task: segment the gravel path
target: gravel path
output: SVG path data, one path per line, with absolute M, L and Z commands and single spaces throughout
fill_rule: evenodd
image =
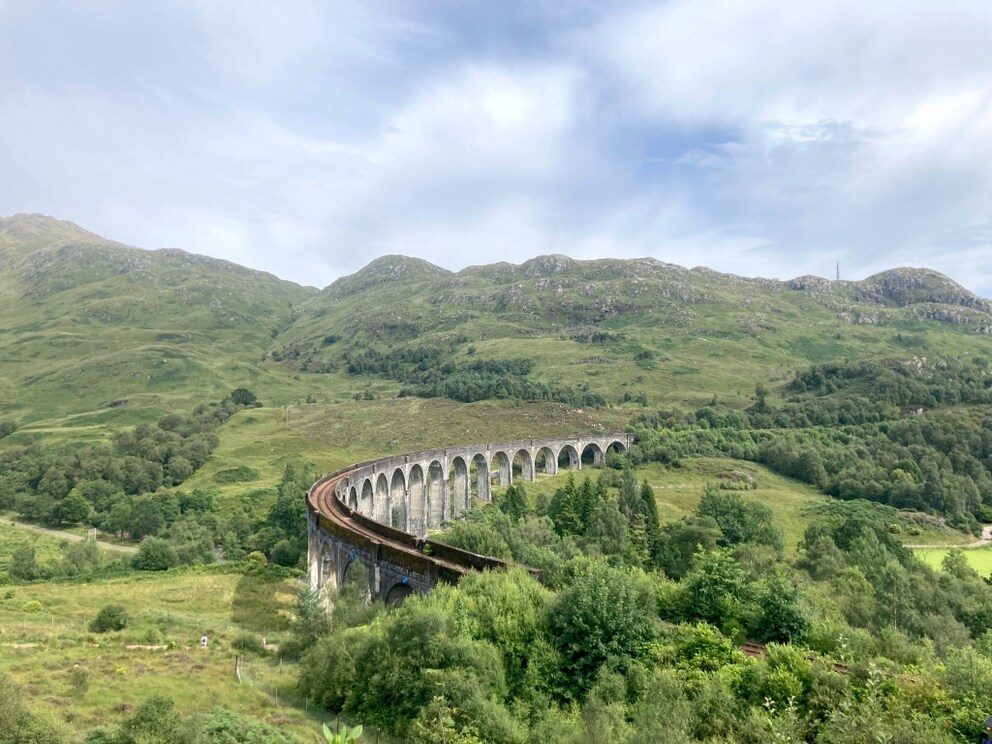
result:
M 9 520 L 4 520 L 4 524 L 14 527 L 45 534 L 59 538 L 74 541 L 81 541 L 85 539 L 84 537 L 76 534 L 64 531 L 46 528 L 35 525 Z M 135 547 L 115 544 L 101 541 L 97 541 L 97 545 L 102 549 L 133 554 L 139 550 Z
M 984 525 L 983 530 L 982 537 L 973 543 L 963 544 L 937 544 L 915 545 L 905 545 L 904 547 L 912 549 L 932 548 L 936 549 L 951 548 L 978 548 L 985 547 L 992 544 L 992 525 Z

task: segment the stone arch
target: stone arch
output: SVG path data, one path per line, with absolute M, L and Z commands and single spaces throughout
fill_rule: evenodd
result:
M 413 588 L 408 583 L 398 582 L 388 589 L 384 596 L 385 604 L 392 606 L 397 605 L 414 592 Z
M 456 455 L 451 461 L 449 467 L 449 482 L 448 486 L 449 500 L 448 518 L 458 518 L 463 511 L 470 506 L 470 497 L 469 468 L 464 458 Z
M 594 442 L 588 442 L 583 448 L 581 454 L 581 461 L 583 465 L 601 466 L 604 462 L 604 454 L 602 448 Z
M 492 454 L 492 464 L 491 468 L 498 481 L 499 485 L 505 487 L 511 485 L 512 481 L 512 461 L 509 455 L 501 449 Z
M 362 582 L 361 591 L 366 600 L 371 600 L 372 591 L 371 580 L 372 573 L 361 559 L 353 555 L 347 562 L 341 572 L 339 587 L 343 588 L 350 582 L 357 582 L 362 580 L 357 577 L 364 572 L 364 582 Z
M 358 511 L 359 504 L 358 501 L 358 493 L 356 488 L 352 486 L 349 491 L 348 500 L 348 507 L 354 511 Z
M 380 473 L 376 480 L 376 484 L 374 500 L 374 519 L 378 522 L 388 525 L 390 518 L 390 490 L 388 481 L 385 474 Z
M 530 453 L 527 449 L 520 449 L 513 455 L 512 468 L 513 478 L 519 477 L 525 481 L 534 481 L 534 463 Z
M 548 447 L 540 447 L 537 452 L 534 459 L 534 468 L 535 472 L 542 471 L 547 475 L 553 475 L 557 473 L 558 467 L 558 462 L 552 450 Z
M 617 454 L 622 456 L 627 454 L 627 447 L 625 443 L 619 440 L 613 440 L 608 445 L 606 449 L 606 454 L 612 453 Z
M 408 480 L 408 497 L 409 531 L 419 535 L 426 535 L 426 506 L 425 479 L 423 469 L 418 463 L 410 468 Z
M 475 477 L 472 479 L 470 471 L 470 485 L 475 497 L 481 501 L 487 502 L 491 500 L 491 482 L 489 464 L 486 458 L 483 454 L 479 453 L 474 456 L 470 464 L 470 469 L 475 471 Z
M 366 478 L 363 483 L 358 505 L 358 511 L 363 515 L 372 517 L 374 512 L 374 488 L 370 478 Z
M 408 519 L 408 496 L 406 488 L 406 479 L 402 468 L 396 468 L 392 476 L 389 487 L 391 508 L 390 513 L 390 525 L 395 528 L 407 531 L 409 530 Z
M 566 444 L 559 451 L 556 459 L 558 468 L 577 470 L 581 468 L 581 461 L 578 452 L 574 446 Z
M 428 467 L 427 478 L 425 515 L 428 528 L 435 528 L 440 527 L 442 522 L 446 521 L 444 512 L 445 500 L 445 484 L 446 478 L 442 464 L 437 460 L 433 460 Z

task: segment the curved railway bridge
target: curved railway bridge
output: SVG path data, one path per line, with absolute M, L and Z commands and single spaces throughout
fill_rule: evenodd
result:
M 453 582 L 469 571 L 506 566 L 504 561 L 462 550 L 426 538 L 429 530 L 440 528 L 462 514 L 475 500 L 490 502 L 492 483 L 508 487 L 516 477 L 533 482 L 539 473 L 554 474 L 565 468 L 579 471 L 583 464 L 602 464 L 608 452 L 626 453 L 634 437 L 630 433 L 551 439 L 533 439 L 430 450 L 382 458 L 350 466 L 320 479 L 307 494 L 308 532 L 308 580 L 314 589 L 339 587 L 353 561 L 360 561 L 368 572 L 371 594 L 393 604 L 412 592 L 428 592 L 439 580 Z

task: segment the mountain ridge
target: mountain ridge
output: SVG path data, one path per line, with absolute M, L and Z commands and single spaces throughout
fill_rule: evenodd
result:
M 742 277 L 698 267 L 690 269 L 651 258 L 578 260 L 559 254 L 540 255 L 516 265 L 505 262 L 466 267 L 456 273 L 411 256 L 383 256 L 320 291 L 227 261 L 171 249 L 149 251 L 106 240 L 71 223 L 37 214 L 0 218 L 0 300 L 9 308 L 0 322 L 0 399 L 0 411 L 80 412 L 123 398 L 153 400 L 179 396 L 187 400 L 250 385 L 277 405 L 325 390 L 340 396 L 367 395 L 370 386 L 394 396 L 403 383 L 389 357 L 439 360 L 453 369 L 470 362 L 526 360 L 533 384 L 563 385 L 608 399 L 627 387 L 673 402 L 753 387 L 753 379 L 774 380 L 811 364 L 846 357 L 923 355 L 957 357 L 992 353 L 974 342 L 978 334 L 992 333 L 992 305 L 937 271 L 902 267 L 856 281 L 836 281 L 807 276 L 786 280 Z

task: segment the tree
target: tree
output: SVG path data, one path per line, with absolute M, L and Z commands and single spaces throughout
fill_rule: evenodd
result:
M 62 524 L 76 524 L 88 521 L 91 509 L 90 502 L 74 488 L 62 501 L 57 504 L 54 513 L 56 522 Z
M 35 549 L 33 545 L 23 543 L 16 548 L 12 554 L 8 572 L 11 577 L 25 581 L 31 581 L 38 577 L 38 567 L 36 561 Z
M 18 425 L 16 421 L 12 420 L 0 421 L 0 439 L 2 439 L 17 431 Z
M 162 506 L 156 498 L 149 495 L 145 495 L 132 500 L 130 518 L 127 529 L 132 539 L 139 540 L 147 536 L 157 534 L 165 524 Z
M 246 388 L 237 388 L 230 393 L 229 398 L 234 404 L 246 407 L 254 407 L 257 403 L 257 398 L 255 394 Z
M 563 695 L 570 699 L 580 699 L 592 685 L 600 668 L 608 662 L 618 669 L 625 669 L 632 660 L 641 654 L 653 633 L 654 601 L 648 586 L 629 572 L 614 568 L 601 560 L 591 562 L 557 598 L 549 612 L 549 629 L 562 655 Z
M 682 582 L 684 616 L 688 619 L 704 620 L 718 627 L 724 627 L 729 623 L 740 620 L 743 615 L 743 601 L 746 594 L 746 577 L 744 571 L 737 563 L 729 550 L 719 548 L 711 551 L 697 553 L 693 558 L 692 567 Z
M 175 551 L 170 544 L 161 538 L 149 537 L 142 541 L 134 561 L 135 567 L 140 570 L 155 571 L 161 571 L 166 570 L 176 565 L 177 559 Z
M 494 500 L 494 504 L 502 511 L 516 521 L 520 520 L 528 512 L 528 502 L 525 489 L 523 485 L 514 483 L 507 487 L 505 491 Z

